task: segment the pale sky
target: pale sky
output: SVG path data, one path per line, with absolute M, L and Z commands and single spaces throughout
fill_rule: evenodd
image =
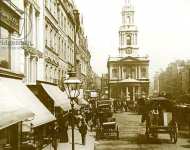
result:
M 161 68 L 165 68 L 167 64 L 176 59 L 190 59 L 190 0 L 134 0 L 136 13 L 135 14 L 135 22 L 138 28 L 139 32 L 139 44 L 140 48 L 139 53 L 145 55 L 149 55 L 150 61 L 150 75 L 152 76 L 156 70 L 157 71 Z M 88 37 L 89 45 L 89 49 L 92 55 L 92 59 L 91 63 L 94 71 L 100 75 L 103 73 L 107 72 L 107 61 L 109 56 L 116 56 L 119 54 L 118 49 L 119 43 L 118 41 L 119 37 L 118 35 L 119 27 L 121 24 L 121 10 L 125 0 L 75 0 L 76 4 L 83 16 L 85 31 Z

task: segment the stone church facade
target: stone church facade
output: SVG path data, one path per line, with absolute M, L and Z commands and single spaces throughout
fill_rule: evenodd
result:
M 122 10 L 122 25 L 119 30 L 119 56 L 117 57 L 109 57 L 107 62 L 109 81 L 109 97 L 112 98 L 118 98 L 125 99 L 129 101 L 135 101 L 139 98 L 143 96 L 148 96 L 149 88 L 149 60 L 147 56 L 145 57 L 139 56 L 138 51 L 139 51 L 138 42 L 138 32 L 137 27 L 134 23 L 134 16 L 135 12 L 132 0 L 127 0 Z

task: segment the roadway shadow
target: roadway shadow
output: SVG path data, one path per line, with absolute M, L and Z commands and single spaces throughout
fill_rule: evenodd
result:
M 190 149 L 190 145 L 181 145 L 181 147 L 185 148 Z
M 138 134 L 137 139 L 137 144 L 172 144 L 170 140 L 170 138 L 166 139 L 162 139 L 161 137 L 157 137 L 156 139 L 156 137 L 152 137 L 150 136 L 148 140 L 147 137 L 143 134 Z
M 133 113 L 129 113 L 126 115 L 141 115 L 139 114 L 134 112 Z
M 186 144 L 188 145 L 180 145 L 181 147 L 190 149 L 190 144 Z M 190 140 L 188 140 L 188 143 L 190 143 Z
M 190 134 L 189 131 L 185 132 L 180 132 L 179 130 L 178 136 L 181 138 L 190 138 Z

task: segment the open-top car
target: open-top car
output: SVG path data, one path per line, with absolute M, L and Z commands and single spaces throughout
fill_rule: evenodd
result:
M 172 143 L 176 143 L 177 141 L 177 137 L 178 129 L 177 125 L 176 118 L 175 106 L 173 102 L 168 99 L 164 97 L 154 97 L 156 98 L 151 98 L 146 104 L 146 111 L 147 109 L 146 116 L 146 133 L 145 133 L 147 138 L 150 138 L 150 136 L 157 137 L 159 132 L 160 133 L 165 134 L 169 134 Z

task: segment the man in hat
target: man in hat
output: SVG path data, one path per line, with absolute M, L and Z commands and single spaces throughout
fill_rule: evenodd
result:
M 87 124 L 85 122 L 84 117 L 81 121 L 81 124 L 79 128 L 79 131 L 81 135 L 82 140 L 82 144 L 85 145 L 85 141 L 87 132 Z

